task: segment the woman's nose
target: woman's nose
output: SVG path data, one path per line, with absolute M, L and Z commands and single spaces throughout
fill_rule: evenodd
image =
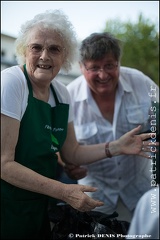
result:
M 49 54 L 47 49 L 45 48 L 44 48 L 41 53 L 40 58 L 40 59 L 44 60 L 48 60 L 49 58 Z

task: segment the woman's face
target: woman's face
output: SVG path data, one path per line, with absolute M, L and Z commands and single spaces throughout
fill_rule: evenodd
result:
M 29 37 L 28 40 L 28 45 L 26 51 L 26 63 L 27 71 L 31 81 L 36 82 L 40 84 L 49 84 L 58 73 L 64 61 L 64 53 L 65 49 L 63 47 L 62 40 L 57 32 L 38 28 L 34 28 L 31 32 Z

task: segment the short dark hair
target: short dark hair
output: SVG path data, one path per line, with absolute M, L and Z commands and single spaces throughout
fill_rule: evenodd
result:
M 93 33 L 82 41 L 80 48 L 80 60 L 81 62 L 85 62 L 87 60 L 97 60 L 101 59 L 107 54 L 112 53 L 116 60 L 119 61 L 121 57 L 121 44 L 120 40 L 116 38 L 111 34 L 107 32 L 103 32 L 105 33 Z

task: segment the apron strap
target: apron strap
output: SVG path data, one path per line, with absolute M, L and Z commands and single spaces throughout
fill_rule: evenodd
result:
M 24 74 L 27 80 L 28 88 L 29 88 L 29 92 L 33 98 L 33 92 L 30 80 L 29 79 L 26 68 L 26 64 L 23 65 L 24 69 Z
M 55 99 L 56 105 L 59 105 L 60 104 L 55 91 L 52 84 L 50 86 Z
M 33 97 L 33 92 L 31 84 L 28 76 L 26 68 L 26 64 L 23 65 L 24 69 L 24 74 L 27 80 L 29 91 Z M 53 95 L 55 99 L 56 105 L 59 105 L 60 104 L 55 91 L 52 84 L 50 84 L 50 85 Z

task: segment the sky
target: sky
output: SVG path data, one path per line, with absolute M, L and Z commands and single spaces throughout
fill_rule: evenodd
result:
M 126 21 L 137 22 L 139 13 L 142 13 L 144 17 L 150 20 L 157 25 L 157 30 L 159 30 L 159 1 L 1 1 L 1 33 L 7 34 L 14 37 L 17 37 L 21 26 L 25 21 L 29 20 L 39 13 L 52 9 L 60 9 L 66 14 L 73 25 L 75 31 L 76 31 L 78 39 L 81 40 L 85 38 L 89 35 L 94 32 L 100 32 L 105 28 L 105 24 L 107 20 L 113 20 L 118 18 L 121 21 Z

